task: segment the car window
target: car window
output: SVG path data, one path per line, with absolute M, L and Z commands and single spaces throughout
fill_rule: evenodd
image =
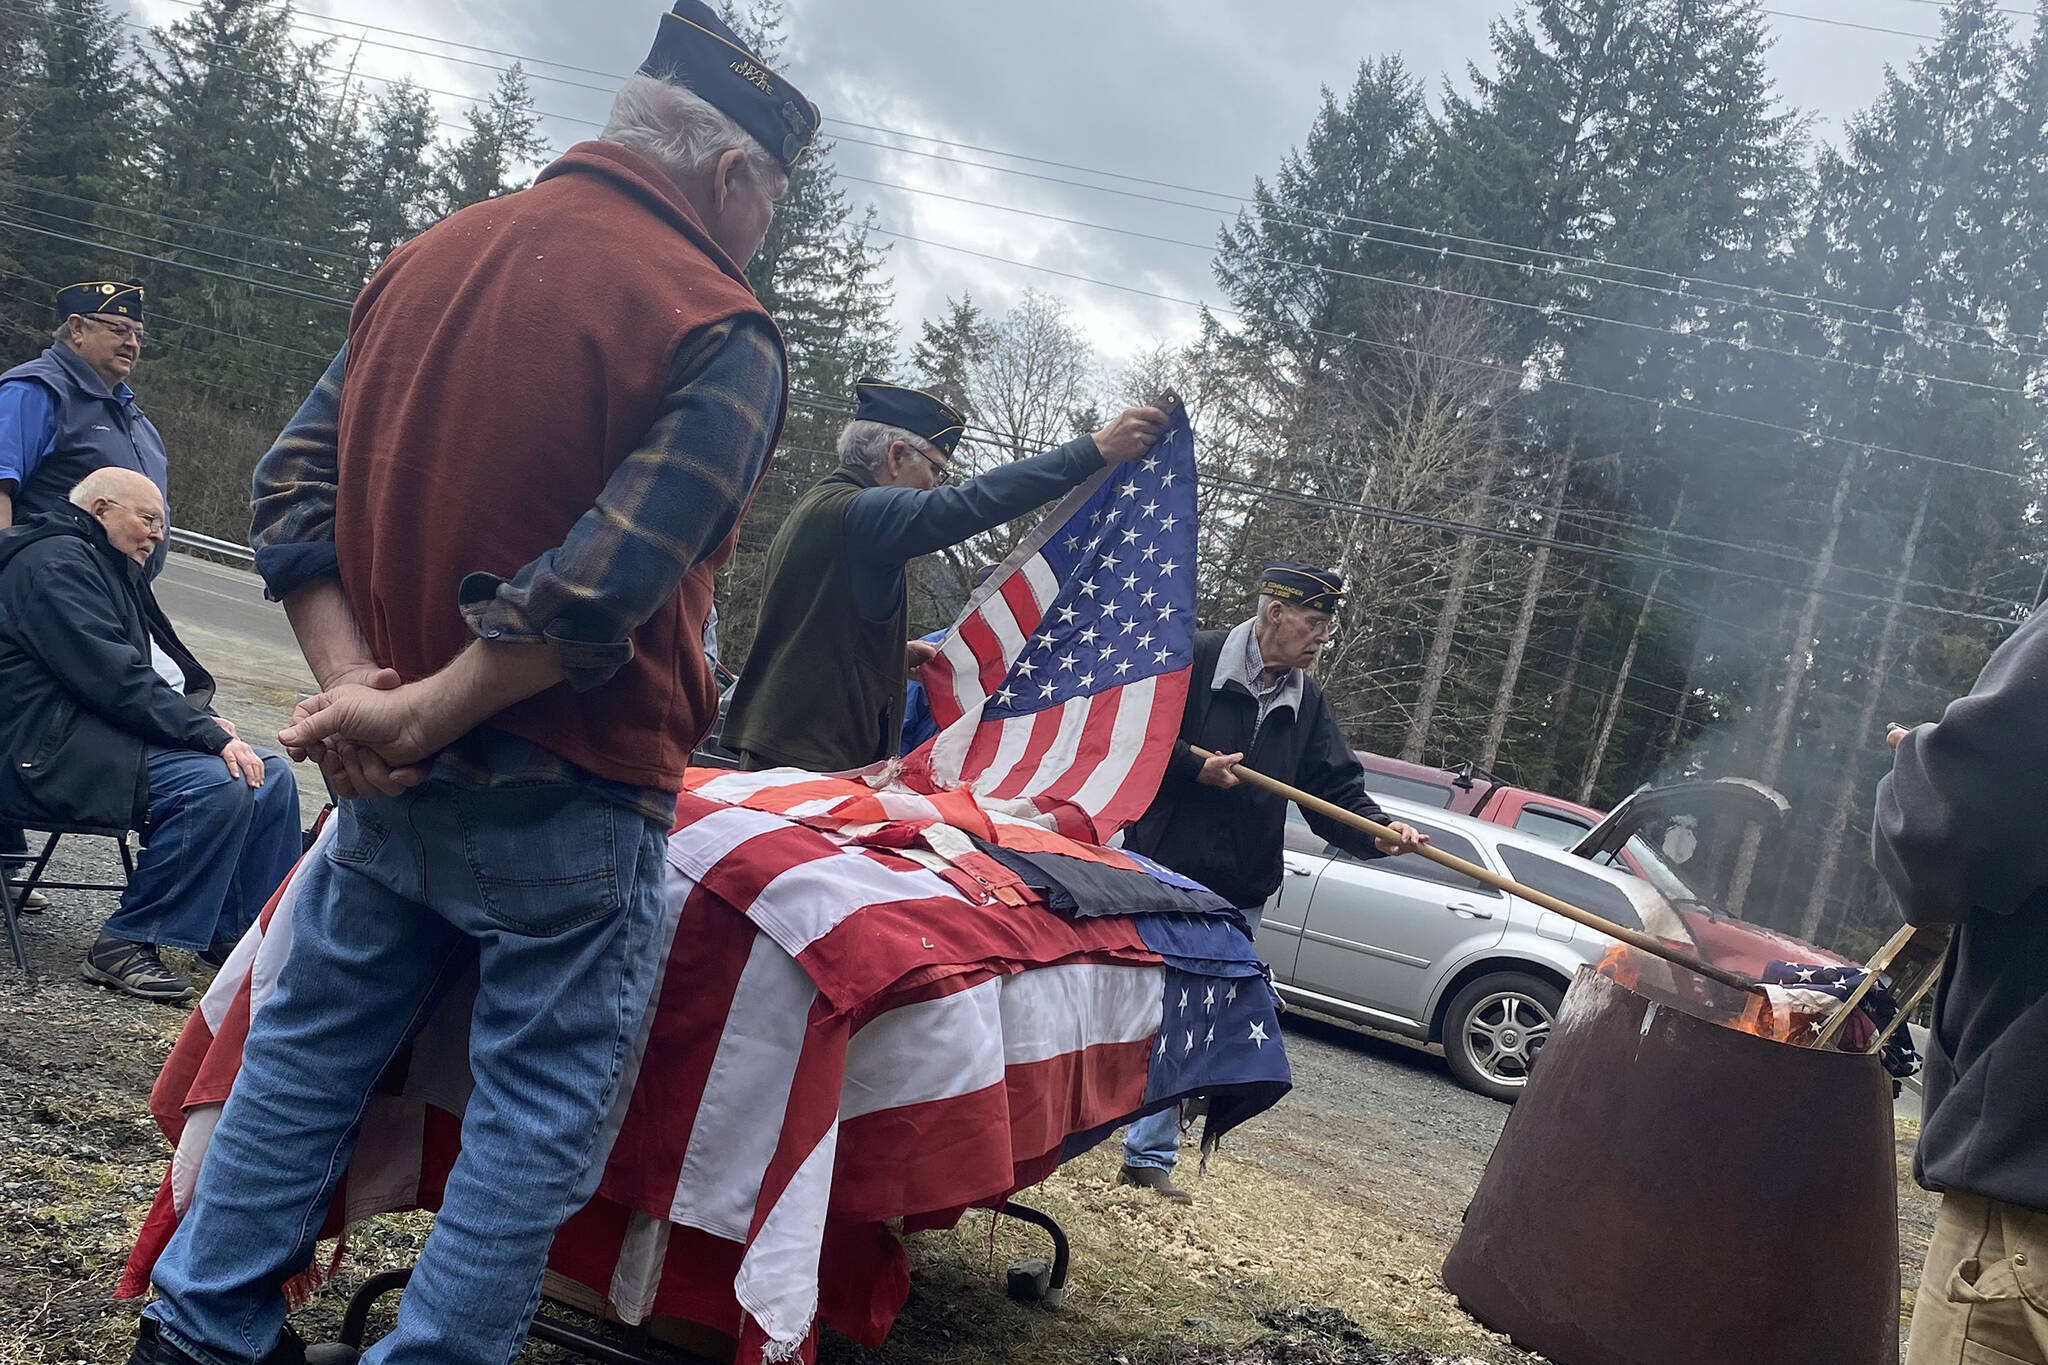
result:
M 1327 855 L 1412 879 L 1434 883 L 1479 896 L 1497 898 L 1503 893 L 1433 862 L 1419 854 L 1405 854 L 1390 858 L 1361 860 L 1331 844 L 1325 851 Z M 1432 845 L 1445 852 L 1483 866 L 1485 861 L 1472 841 L 1461 835 L 1421 821 L 1410 821 L 1416 829 L 1430 836 Z
M 1554 858 L 1524 849 L 1502 848 L 1501 855 L 1512 877 L 1530 887 L 1628 928 L 1642 929 L 1642 923 L 1633 903 L 1621 889 L 1597 877 L 1562 865 Z
M 1287 812 L 1283 843 L 1287 851 L 1321 857 L 1327 856 L 1325 839 L 1309 828 L 1298 807 L 1289 802 Z
M 1453 791 L 1448 785 L 1441 785 L 1414 778 L 1379 772 L 1367 767 L 1364 771 L 1364 785 L 1368 791 L 1377 795 L 1389 796 L 1440 809 L 1448 809 L 1452 801 Z
M 1560 811 L 1533 806 L 1525 806 L 1516 819 L 1514 829 L 1531 834 L 1559 847 L 1568 849 L 1579 843 L 1590 830 L 1591 824 L 1583 818 Z

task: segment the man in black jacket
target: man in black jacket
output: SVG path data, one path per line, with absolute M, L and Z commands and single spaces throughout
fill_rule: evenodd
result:
M 156 485 L 142 473 L 108 466 L 89 474 L 73 490 L 67 505 L 0 533 L 0 747 L 12 760 L 0 768 L 0 812 L 30 826 L 40 821 L 139 829 L 147 840 L 120 904 L 80 967 L 83 978 L 150 1000 L 176 1002 L 190 996 L 191 982 L 162 963 L 156 949 L 170 945 L 217 959 L 249 925 L 296 860 L 301 843 L 297 787 L 283 758 L 254 750 L 209 709 L 214 683 L 174 633 L 148 586 L 143 569 L 164 537 L 164 505 Z
M 1143 816 L 1127 831 L 1124 845 L 1202 883 L 1240 908 L 1255 938 L 1265 902 L 1282 883 L 1286 802 L 1240 781 L 1234 770 L 1240 765 L 1394 828 L 1402 842 L 1381 844 L 1350 827 L 1306 808 L 1303 815 L 1319 836 L 1362 859 L 1411 851 L 1427 838 L 1403 823 L 1391 822 L 1364 789 L 1363 771 L 1308 672 L 1329 639 L 1343 589 L 1342 576 L 1301 563 L 1270 564 L 1260 577 L 1257 614 L 1230 631 L 1198 632 L 1183 722 L 1158 793 Z M 1172 1108 L 1130 1125 L 1120 1182 L 1149 1188 L 1176 1203 L 1190 1200 L 1169 1181 L 1179 1145 L 1179 1115 Z M 1197 745 L 1213 753 L 1206 761 L 1192 753 Z
M 1875 860 L 1910 923 L 1957 925 L 1935 1003 L 1915 1175 L 1922 1185 L 1943 1195 L 1916 1300 L 1909 1341 L 1908 1365 L 1953 1365 L 1975 1361 L 2048 1362 L 2048 808 L 2048 612 L 2037 610 L 1992 657 L 1970 694 L 1950 704 L 1937 724 L 1891 731 L 1895 768 L 1878 786 L 1874 832 Z

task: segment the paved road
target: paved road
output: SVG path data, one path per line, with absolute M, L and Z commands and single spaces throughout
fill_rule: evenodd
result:
M 1456 1085 L 1441 1054 L 1404 1039 L 1371 1032 L 1298 1010 L 1283 1015 L 1295 1088 L 1282 1103 L 1247 1126 L 1247 1146 L 1256 1146 L 1261 1163 L 1288 1172 L 1341 1200 L 1396 1205 L 1435 1242 L 1448 1246 L 1511 1109 Z
M 221 678 L 276 691 L 311 691 L 313 684 L 281 606 L 264 599 L 261 580 L 252 572 L 173 552 L 155 586 L 156 594 L 181 636 L 208 670 Z

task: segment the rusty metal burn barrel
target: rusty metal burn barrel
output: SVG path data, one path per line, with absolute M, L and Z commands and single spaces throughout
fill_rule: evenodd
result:
M 1702 1019 L 1582 967 L 1529 1084 L 1504 1128 L 1443 1270 L 1444 1283 L 1480 1322 L 1562 1365 L 1898 1365 L 1899 1274 L 1891 1090 L 1878 1056 L 1799 1048 Z

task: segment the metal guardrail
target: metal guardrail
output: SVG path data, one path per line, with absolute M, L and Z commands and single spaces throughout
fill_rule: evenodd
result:
M 169 539 L 173 545 L 181 548 L 202 551 L 221 556 L 242 564 L 253 565 L 255 556 L 248 547 L 186 530 L 173 526 L 169 532 Z

